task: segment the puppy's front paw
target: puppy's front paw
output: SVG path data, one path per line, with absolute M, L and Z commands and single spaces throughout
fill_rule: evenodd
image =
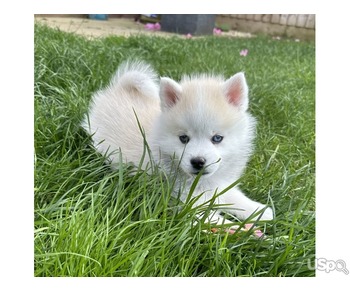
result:
M 273 220 L 274 216 L 272 208 L 268 207 L 269 208 L 266 208 L 262 215 L 261 214 L 260 220 L 267 221 Z

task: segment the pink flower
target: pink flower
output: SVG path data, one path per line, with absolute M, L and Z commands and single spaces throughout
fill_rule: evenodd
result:
M 213 29 L 213 34 L 216 35 L 221 35 L 222 31 L 220 30 L 222 29 L 216 28 Z
M 188 39 L 192 38 L 192 36 L 189 32 L 185 37 Z
M 149 30 L 153 30 L 154 28 L 154 24 L 152 23 L 149 23 L 145 24 L 145 29 Z
M 145 25 L 145 29 L 147 30 L 151 30 L 156 31 L 161 29 L 161 25 L 158 23 L 152 24 L 154 23 L 148 23 L 146 24 Z
M 256 236 L 260 238 L 261 237 L 264 235 L 262 231 L 260 230 L 255 230 L 254 233 Z
M 241 56 L 247 56 L 248 52 L 248 49 L 243 49 L 245 50 L 241 50 L 240 53 Z
M 161 28 L 161 26 L 158 22 L 154 24 L 154 30 L 160 30 Z
M 264 235 L 262 231 L 258 229 L 255 229 L 254 231 L 254 235 L 260 238 L 261 237 Z M 245 230 L 247 230 L 247 231 L 251 229 L 252 228 L 254 224 L 250 223 L 246 224 L 245 225 Z
M 240 231 L 247 232 L 251 229 L 253 228 L 253 233 L 255 236 L 260 238 L 264 236 L 264 233 L 259 229 L 254 229 L 254 224 L 252 223 L 246 223 L 242 229 L 242 226 L 240 230 Z M 212 227 L 211 232 L 215 233 L 222 232 L 222 231 L 227 232 L 232 235 L 233 234 L 241 227 L 239 225 L 234 225 L 224 230 L 222 230 L 219 228 L 213 228 Z

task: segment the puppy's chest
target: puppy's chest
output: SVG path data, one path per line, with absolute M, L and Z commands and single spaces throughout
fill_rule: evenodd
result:
M 211 180 L 200 179 L 195 188 L 194 190 L 191 194 L 191 190 L 192 188 L 193 182 L 187 182 L 186 186 L 182 194 L 181 198 L 185 200 L 187 200 L 186 199 L 190 193 L 192 197 L 197 197 L 199 196 L 197 203 L 198 204 L 203 203 L 211 199 L 212 199 L 212 197 L 217 195 L 227 187 L 230 183 L 228 183 L 219 179 L 217 180 L 209 179 Z M 219 195 L 215 200 L 216 203 L 219 203 L 220 199 Z

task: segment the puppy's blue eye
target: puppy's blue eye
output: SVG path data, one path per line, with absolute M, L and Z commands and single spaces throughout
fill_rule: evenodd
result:
M 179 136 L 180 141 L 184 144 L 187 144 L 189 142 L 190 138 L 186 135 L 183 135 Z
M 217 144 L 221 142 L 222 142 L 222 141 L 224 137 L 219 135 L 214 135 L 211 139 L 212 143 Z

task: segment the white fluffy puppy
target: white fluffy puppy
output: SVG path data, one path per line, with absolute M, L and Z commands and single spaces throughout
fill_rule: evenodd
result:
M 185 76 L 179 83 L 169 78 L 161 78 L 158 86 L 156 74 L 150 65 L 138 61 L 122 63 L 108 87 L 94 94 L 87 116 L 83 123 L 85 130 L 92 135 L 94 144 L 98 151 L 104 154 L 109 153 L 112 164 L 119 161 L 118 151 L 121 150 L 124 161 L 138 165 L 144 154 L 144 138 L 140 130 L 139 124 L 141 125 L 155 161 L 169 175 L 173 175 L 175 165 L 179 166 L 176 170 L 176 191 L 181 190 L 181 200 L 186 201 L 191 185 L 199 172 L 201 176 L 192 196 L 200 196 L 195 205 L 197 205 L 209 200 L 235 182 L 242 174 L 252 151 L 252 143 L 255 131 L 255 120 L 248 112 L 248 87 L 243 73 L 238 73 L 226 80 L 220 76 L 203 75 Z M 260 220 L 273 220 L 272 209 L 247 197 L 236 186 L 215 198 L 217 204 L 224 204 L 225 208 L 211 214 L 210 221 L 220 223 L 224 220 L 219 212 L 224 211 L 244 220 L 263 209 Z M 149 161 L 145 158 L 144 165 Z

